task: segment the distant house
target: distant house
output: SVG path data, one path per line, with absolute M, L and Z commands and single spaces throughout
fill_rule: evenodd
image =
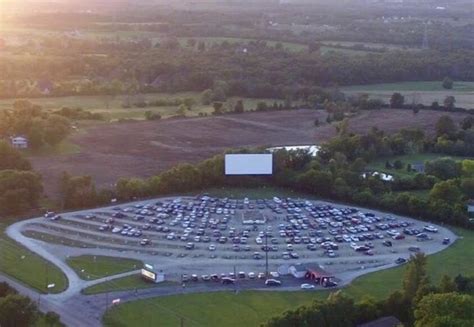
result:
M 20 136 L 15 136 L 17 137 L 10 137 L 10 142 L 12 147 L 18 149 L 24 149 L 28 148 L 28 139 L 24 137 Z
M 417 163 L 412 163 L 411 166 L 412 170 L 417 172 L 418 173 L 424 173 L 425 171 L 425 167 L 424 163 L 419 163 L 419 162 Z
M 385 316 L 387 317 L 382 317 L 376 320 L 366 323 L 357 325 L 357 327 L 392 327 L 403 326 L 403 325 L 396 317 L 392 316 Z

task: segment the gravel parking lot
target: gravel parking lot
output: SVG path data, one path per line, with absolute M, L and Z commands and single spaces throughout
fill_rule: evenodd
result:
M 420 251 L 430 253 L 442 250 L 454 240 L 455 235 L 445 228 L 408 218 L 380 212 L 319 201 L 279 198 L 257 200 L 217 198 L 201 195 L 196 197 L 166 198 L 123 204 L 105 208 L 60 214 L 50 212 L 23 225 L 22 234 L 44 241 L 38 243 L 48 251 L 61 258 L 83 254 L 129 257 L 141 260 L 163 270 L 168 279 L 180 280 L 182 274 L 219 275 L 234 272 L 257 273 L 265 271 L 265 258 L 268 254 L 269 270 L 285 273 L 290 265 L 300 263 L 317 264 L 336 276 L 347 276 L 354 272 L 385 267 L 393 264 L 399 258 L 408 259 L 410 254 Z

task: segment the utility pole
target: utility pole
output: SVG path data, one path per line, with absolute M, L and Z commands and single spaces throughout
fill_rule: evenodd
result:
M 237 276 L 238 278 L 236 271 L 236 267 L 234 264 L 234 276 L 235 280 L 234 285 L 235 292 L 237 295 Z
M 268 245 L 268 237 L 267 230 L 265 230 L 265 270 L 266 277 L 267 279 L 269 274 L 268 267 L 268 254 L 269 250 Z

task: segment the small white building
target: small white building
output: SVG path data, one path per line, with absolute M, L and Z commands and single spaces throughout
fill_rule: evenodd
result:
M 18 149 L 24 149 L 28 148 L 28 139 L 22 136 L 17 136 L 15 137 L 10 137 L 10 142 L 12 147 Z

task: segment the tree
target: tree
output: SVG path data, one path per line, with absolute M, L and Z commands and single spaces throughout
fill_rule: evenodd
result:
M 12 169 L 19 170 L 31 170 L 31 165 L 29 161 L 17 150 L 11 147 L 7 142 L 0 140 L 0 170 Z
M 390 99 L 390 107 L 393 108 L 399 108 L 403 107 L 405 100 L 404 96 L 401 94 L 397 92 L 396 92 L 394 93 L 393 93 Z
M 446 96 L 444 100 L 444 105 L 446 109 L 450 110 L 454 109 L 456 100 L 454 96 Z
M 455 135 L 456 131 L 456 126 L 450 116 L 444 115 L 438 119 L 438 120 L 435 126 L 436 131 L 436 135 L 439 137 L 445 135 L 449 137 L 453 137 Z
M 160 114 L 159 113 L 155 113 L 149 110 L 144 113 L 144 115 L 146 120 L 160 120 L 162 118 Z
M 460 127 L 464 130 L 466 130 L 471 129 L 474 125 L 474 117 L 472 116 L 468 116 L 464 118 L 463 119 L 460 123 Z
M 212 101 L 213 95 L 213 93 L 211 89 L 207 89 L 201 93 L 201 103 L 204 105 L 210 105 Z
M 442 327 L 447 326 L 466 327 L 470 327 L 474 325 L 474 297 L 467 295 L 452 293 L 445 293 L 441 294 L 430 294 L 425 296 L 418 305 L 415 311 L 415 327 Z
M 403 289 L 405 298 L 410 300 L 414 298 L 423 279 L 427 277 L 426 270 L 426 256 L 422 253 L 418 253 L 412 256 L 407 266 L 403 281 Z
M 257 105 L 256 110 L 259 111 L 266 111 L 268 108 L 267 104 L 266 103 L 266 102 L 261 101 L 257 103 Z
M 61 181 L 61 188 L 63 199 L 63 208 L 68 209 L 81 208 L 94 206 L 97 202 L 97 195 L 94 182 L 91 176 L 80 176 L 72 177 L 65 173 L 64 172 Z
M 449 203 L 455 203 L 459 201 L 462 197 L 462 193 L 460 189 L 455 180 L 449 180 L 445 181 L 437 182 L 429 193 L 430 199 L 443 201 Z
M 243 102 L 242 100 L 238 100 L 235 105 L 234 108 L 234 112 L 237 113 L 243 113 L 244 111 L 244 107 Z
M 425 173 L 428 175 L 432 175 L 444 180 L 455 178 L 461 176 L 461 165 L 459 162 L 452 159 L 448 157 L 444 158 L 438 158 L 434 160 L 428 161 L 425 162 Z
M 0 325 L 3 327 L 25 327 L 32 326 L 37 316 L 38 312 L 35 304 L 27 297 L 19 295 L 9 295 L 4 298 L 0 298 Z
M 61 324 L 60 320 L 60 316 L 56 313 L 51 311 L 49 311 L 45 314 L 44 319 L 47 325 L 51 327 L 56 326 Z
M 184 103 L 180 105 L 179 106 L 177 110 L 177 115 L 180 116 L 185 116 L 186 114 L 187 107 Z
M 2 298 L 8 296 L 8 295 L 17 294 L 17 291 L 8 284 L 9 283 L 4 282 L 0 282 L 0 298 Z
M 0 214 L 17 214 L 25 211 L 37 205 L 37 202 L 42 192 L 41 177 L 36 173 L 28 171 L 4 170 L 0 170 Z
M 399 160 L 395 160 L 397 161 L 394 161 L 393 167 L 398 170 L 403 168 L 403 163 Z
M 445 77 L 442 82 L 442 87 L 445 89 L 452 89 L 453 87 L 453 80 L 451 78 L 447 77 Z
M 471 176 L 474 177 L 474 160 L 472 159 L 464 159 L 461 164 L 462 168 L 462 172 L 464 176 L 471 177 Z
M 457 287 L 455 282 L 454 282 L 452 278 L 445 274 L 445 275 L 442 276 L 439 286 L 439 292 L 444 293 L 448 293 L 455 292 L 457 291 Z
M 192 107 L 195 105 L 196 101 L 192 98 L 185 98 L 183 102 L 186 106 L 188 110 L 192 110 Z
M 50 115 L 46 121 L 45 120 L 44 138 L 47 143 L 53 146 L 57 144 L 65 138 L 69 134 L 70 130 L 70 126 L 69 121 L 65 118 L 61 116 L 57 115 Z
M 433 101 L 431 105 L 431 108 L 435 110 L 438 110 L 440 108 L 439 103 L 438 101 Z
M 224 112 L 222 112 L 223 103 L 221 102 L 214 102 L 213 104 L 214 112 L 213 110 L 213 115 L 220 115 Z

